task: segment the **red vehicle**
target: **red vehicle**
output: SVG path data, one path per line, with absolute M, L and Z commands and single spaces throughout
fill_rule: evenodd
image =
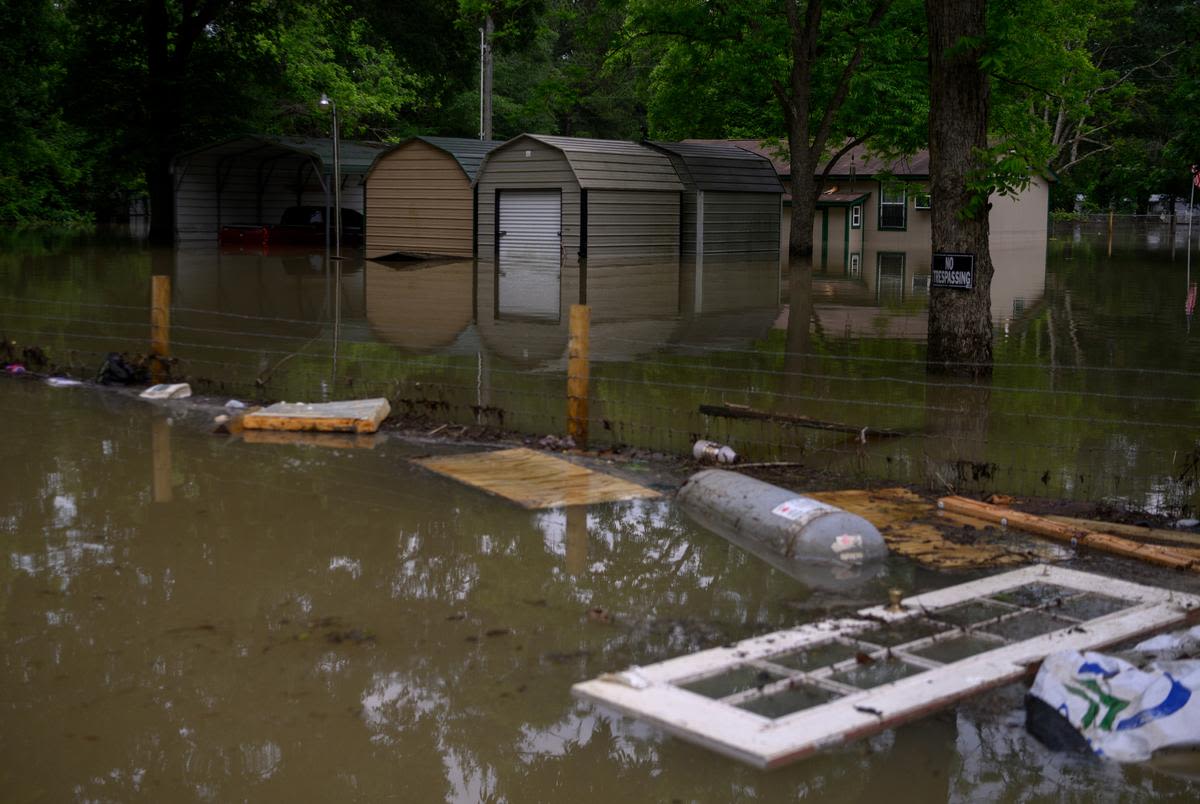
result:
M 233 246 L 264 246 L 273 245 L 324 246 L 326 242 L 325 208 L 318 206 L 294 206 L 286 209 L 283 213 L 279 224 L 231 225 L 223 226 L 219 232 L 219 244 Z M 341 212 L 342 224 L 342 234 L 341 241 L 343 245 L 356 245 L 362 242 L 364 216 L 356 210 L 343 208 Z

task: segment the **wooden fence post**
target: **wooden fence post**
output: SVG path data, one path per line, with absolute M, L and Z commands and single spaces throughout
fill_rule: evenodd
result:
M 589 336 L 590 308 L 586 305 L 572 305 L 570 309 L 568 354 L 567 403 L 568 434 L 574 441 L 578 448 L 586 448 L 588 437 L 589 355 Z
M 169 354 L 170 306 L 171 296 L 171 281 L 168 275 L 154 275 L 152 279 L 151 322 L 151 372 L 153 382 L 160 383 L 166 378 L 165 361 Z

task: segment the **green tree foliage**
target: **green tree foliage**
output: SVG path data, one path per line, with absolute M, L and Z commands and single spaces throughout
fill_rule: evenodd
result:
M 525 45 L 513 49 L 514 33 L 497 41 L 493 97 L 495 137 L 505 138 L 528 132 L 609 138 L 631 139 L 639 136 L 644 123 L 637 92 L 638 68 L 628 53 L 615 49 L 625 22 L 624 0 L 548 0 L 527 32 L 519 34 Z M 479 99 L 477 74 L 446 107 L 442 127 L 460 135 L 478 130 Z
M 83 136 L 63 118 L 57 97 L 62 82 L 64 55 L 70 45 L 70 31 L 60 6 L 48 0 L 10 0 L 0 8 L 0 64 L 0 140 L 6 145 L 0 152 L 0 220 L 23 221 L 43 219 L 68 220 L 78 217 L 76 191 L 87 170 L 77 150 Z
M 630 0 L 630 48 L 643 41 L 662 50 L 650 81 L 649 116 L 653 135 L 669 138 L 747 136 L 765 138 L 786 137 L 791 173 L 793 255 L 804 257 L 812 252 L 812 224 L 819 184 L 814 176 L 850 147 L 865 142 L 879 152 L 912 150 L 923 138 L 925 118 L 923 19 L 919 4 L 911 0 L 877 0 L 868 4 L 830 0 L 739 0 L 717 4 L 697 0 Z

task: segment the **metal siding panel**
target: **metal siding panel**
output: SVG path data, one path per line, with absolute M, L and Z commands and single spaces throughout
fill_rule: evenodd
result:
M 598 190 L 589 192 L 589 254 L 598 257 L 648 257 L 679 256 L 680 196 L 679 192 L 642 192 Z
M 756 193 L 731 193 L 710 191 L 705 193 L 705 218 L 704 249 L 707 254 L 739 254 L 758 253 L 777 254 L 779 250 L 780 222 L 778 197 L 772 194 Z
M 366 257 L 376 258 L 399 253 L 420 256 L 452 256 L 469 257 L 472 253 L 472 190 L 468 180 L 452 156 L 421 140 L 415 140 L 405 146 L 389 152 L 376 162 L 366 187 L 366 202 L 371 211 L 366 238 Z

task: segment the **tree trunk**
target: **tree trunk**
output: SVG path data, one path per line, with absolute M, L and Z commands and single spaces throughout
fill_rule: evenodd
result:
M 818 188 L 815 173 L 815 166 L 809 163 L 807 143 L 802 143 L 799 149 L 803 155 L 793 153 L 791 157 L 791 174 L 789 186 L 791 194 L 791 213 L 789 243 L 789 262 L 811 258 L 814 250 L 813 229 Z
M 989 80 L 978 64 L 985 32 L 986 0 L 926 0 L 930 47 L 930 184 L 932 199 L 932 251 L 975 254 L 974 287 L 970 290 L 931 288 L 927 342 L 927 371 L 975 377 L 990 376 L 992 369 L 992 333 L 990 287 L 993 270 L 989 250 L 989 207 L 984 190 L 970 188 L 971 178 L 979 179 L 980 155 L 986 147 L 989 103 Z M 980 44 L 967 48 L 961 47 L 960 40 L 969 37 Z

